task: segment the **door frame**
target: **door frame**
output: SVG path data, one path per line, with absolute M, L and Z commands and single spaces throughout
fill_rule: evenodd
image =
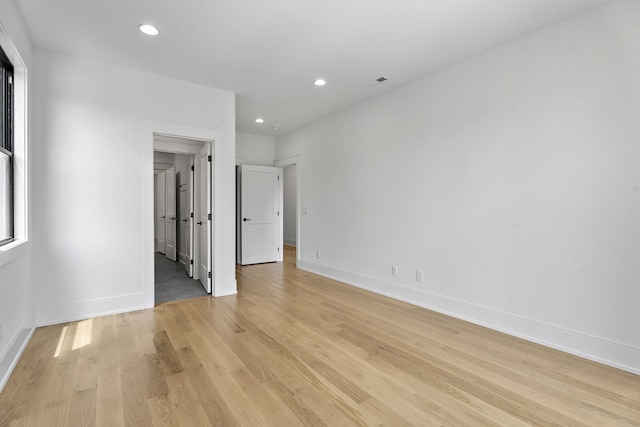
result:
M 212 243 L 214 256 L 213 263 L 213 271 L 212 296 L 216 295 L 216 285 L 222 282 L 221 262 L 222 244 L 222 192 L 220 188 L 222 181 L 222 156 L 225 131 L 217 128 L 211 128 L 142 117 L 142 128 L 143 148 L 145 159 L 144 168 L 148 173 L 143 174 L 143 212 L 142 219 L 143 229 L 142 233 L 143 239 L 142 293 L 144 297 L 144 307 L 151 307 L 155 305 L 154 285 L 155 279 L 154 267 L 153 206 L 154 202 L 153 185 L 153 151 L 171 152 L 181 154 L 197 154 L 193 150 L 197 146 L 198 153 L 202 145 L 197 145 L 172 141 L 172 138 L 192 140 L 210 144 L 215 163 L 213 181 L 216 188 L 212 202 L 213 216 L 213 233 L 214 239 Z M 166 138 L 161 141 L 154 141 L 157 136 Z
M 194 179 L 197 174 L 197 179 L 196 190 L 198 195 L 197 200 L 197 204 L 194 208 L 194 220 L 206 221 L 207 229 L 206 237 L 208 246 L 212 252 L 216 249 L 212 242 L 215 241 L 215 231 L 213 222 L 215 218 L 202 218 L 204 200 L 202 196 L 202 177 L 206 174 L 207 185 L 211 192 L 215 192 L 213 177 L 214 172 L 215 159 L 210 146 L 203 146 L 198 154 L 194 156 L 194 164 L 195 166 Z M 203 264 L 202 251 L 197 250 L 195 269 L 198 275 L 198 279 L 207 292 L 213 295 L 213 291 L 215 272 L 213 271 L 215 255 L 207 257 L 206 276 L 200 276 L 201 268 Z M 202 247 L 201 230 L 196 233 L 194 226 L 194 236 L 198 249 Z M 203 211 L 208 214 L 213 212 L 213 203 L 214 198 L 209 195 L 208 200 L 211 204 Z M 210 158 L 205 161 L 207 166 L 207 170 L 203 172 L 202 165 L 203 152 Z M 211 272 L 213 276 L 208 276 Z
M 302 156 L 299 155 L 294 156 L 274 161 L 274 166 L 283 169 L 288 166 L 296 165 L 296 266 L 298 269 L 301 255 L 302 240 L 301 231 L 301 182 L 302 160 Z M 284 215 L 284 208 L 282 205 L 281 210 L 283 214 L 281 217 L 282 219 Z M 284 227 L 282 224 L 281 231 L 282 237 L 284 232 Z M 284 245 L 284 241 L 282 241 L 282 245 Z M 282 252 L 284 253 L 284 248 Z
M 237 207 L 238 259 L 240 265 L 247 265 L 268 262 L 277 262 L 283 260 L 283 212 L 282 205 L 283 201 L 282 172 L 282 168 L 272 166 L 241 164 L 238 169 L 237 178 Z M 268 174 L 274 178 L 275 190 L 277 194 L 277 202 L 276 211 L 271 211 L 271 216 L 275 216 L 271 224 L 275 225 L 275 230 L 272 229 L 272 237 L 275 232 L 276 240 L 272 249 L 273 253 L 263 258 L 247 256 L 247 242 L 247 230 L 253 223 L 245 223 L 243 216 L 247 214 L 245 203 L 249 194 L 247 190 L 248 181 L 246 179 L 249 173 Z M 272 202 L 274 195 L 271 187 Z M 251 193 L 252 197 L 256 193 Z

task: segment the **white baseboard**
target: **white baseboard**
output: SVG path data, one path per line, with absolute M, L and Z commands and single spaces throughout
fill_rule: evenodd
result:
M 222 297 L 233 295 L 237 295 L 237 290 L 235 291 L 230 291 L 223 293 L 216 293 L 215 298 Z
M 425 291 L 383 281 L 379 279 L 301 259 L 298 265 L 300 269 L 323 276 L 437 312 L 546 346 L 636 374 L 640 374 L 640 348 L 597 337 L 527 318 Z
M 35 327 L 30 327 L 21 330 L 14 338 L 10 346 L 0 360 L 0 393 L 8 381 L 23 352 L 35 330 Z
M 128 295 L 64 304 L 40 307 L 36 307 L 36 326 L 42 326 L 64 323 L 126 312 L 137 311 L 145 308 L 145 297 L 144 293 L 137 293 Z
M 178 260 L 179 261 L 184 265 L 186 265 L 189 260 L 189 258 L 186 254 L 182 252 L 178 252 L 177 256 Z
M 218 285 L 216 285 L 213 291 L 213 297 L 222 297 L 237 294 L 237 282 L 235 278 L 232 279 L 224 280 Z
M 283 241 L 284 244 L 286 245 L 295 247 L 297 244 L 297 243 L 296 239 L 290 239 L 284 238 Z

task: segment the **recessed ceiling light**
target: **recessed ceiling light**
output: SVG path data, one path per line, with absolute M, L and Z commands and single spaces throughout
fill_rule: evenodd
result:
M 144 33 L 145 34 L 153 36 L 158 35 L 159 33 L 158 29 L 152 25 L 148 24 L 140 24 L 138 27 L 140 31 Z
M 278 129 L 280 128 L 276 126 L 272 126 L 271 129 L 271 130 L 276 131 L 280 130 Z
M 263 123 L 264 121 L 264 119 L 260 118 L 256 118 L 255 121 L 257 123 Z
M 326 85 L 326 81 L 323 79 L 318 79 L 314 81 L 314 84 L 317 86 L 322 86 Z

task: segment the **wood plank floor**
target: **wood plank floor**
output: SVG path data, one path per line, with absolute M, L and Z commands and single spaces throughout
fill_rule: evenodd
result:
M 329 280 L 295 269 L 290 247 L 285 263 L 238 267 L 239 295 L 215 299 L 206 297 L 163 304 L 153 309 L 38 328 L 0 397 L 0 426 L 363 426 L 522 426 L 529 425 L 590 426 L 640 426 L 640 377 Z

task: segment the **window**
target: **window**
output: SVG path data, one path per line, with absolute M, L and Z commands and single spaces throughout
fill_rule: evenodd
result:
M 14 236 L 14 210 L 13 177 L 13 66 L 3 50 L 0 46 L 0 106 L 1 110 L 0 119 L 0 245 L 7 243 L 13 240 Z

